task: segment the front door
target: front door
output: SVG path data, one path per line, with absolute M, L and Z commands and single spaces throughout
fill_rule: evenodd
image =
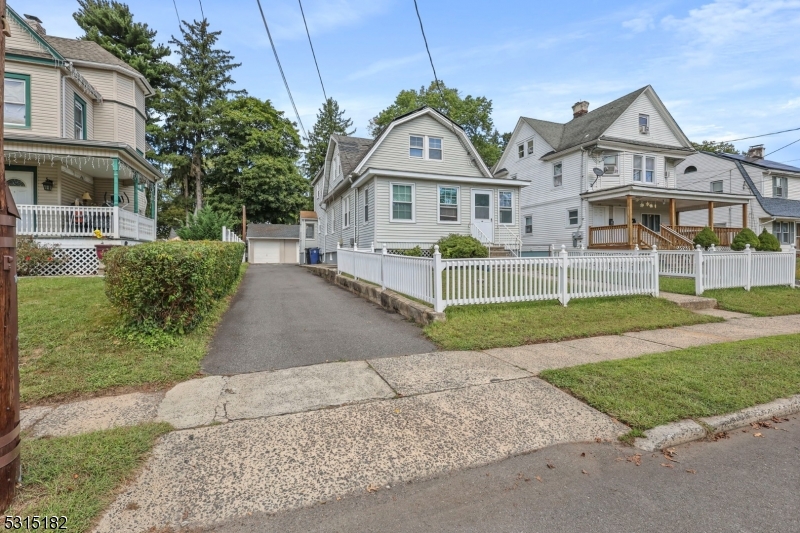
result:
M 490 242 L 493 242 L 493 192 L 489 190 L 472 189 L 472 223 L 480 232 L 475 237 L 482 241 L 486 239 Z
M 35 200 L 34 195 L 34 176 L 33 172 L 21 171 L 9 171 L 6 171 L 7 184 L 11 192 L 15 203 L 18 207 L 21 219 L 17 222 L 17 228 L 18 232 L 22 232 L 29 233 L 35 230 L 35 215 L 32 211 L 19 209 L 20 205 L 33 205 Z

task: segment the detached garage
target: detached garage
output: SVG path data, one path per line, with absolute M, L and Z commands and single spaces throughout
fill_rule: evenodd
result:
M 277 263 L 294 264 L 298 263 L 299 259 L 300 225 L 272 224 L 249 224 L 247 228 L 248 261 L 253 264 L 266 263 Z

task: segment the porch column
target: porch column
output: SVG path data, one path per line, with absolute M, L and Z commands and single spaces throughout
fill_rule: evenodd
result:
M 112 158 L 113 178 L 113 192 L 114 196 L 113 200 L 113 204 L 116 208 L 119 204 L 119 158 Z
M 676 202 L 674 198 L 669 198 L 669 204 L 670 226 L 674 228 L 677 224 L 676 207 Z
M 153 182 L 150 186 L 150 218 L 155 220 L 155 200 L 157 184 Z
M 714 202 L 709 200 L 708 205 L 708 227 L 713 229 L 714 225 Z
M 742 227 L 743 229 L 748 227 L 748 204 L 744 203 L 746 204 L 742 204 Z
M 627 223 L 628 245 L 629 249 L 633 249 L 634 244 L 633 231 L 633 218 L 632 214 L 633 210 L 633 196 L 628 194 L 626 198 L 627 206 L 626 213 Z
M 134 172 L 134 211 L 138 216 L 139 212 L 139 195 L 138 197 L 139 187 L 138 172 Z

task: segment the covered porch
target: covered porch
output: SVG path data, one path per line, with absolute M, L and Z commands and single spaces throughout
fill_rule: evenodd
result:
M 711 193 L 631 184 L 620 187 L 584 193 L 581 197 L 589 203 L 588 248 L 620 249 L 649 248 L 656 246 L 660 249 L 692 249 L 694 238 L 705 226 L 681 225 L 680 214 L 689 211 L 708 210 L 708 225 L 719 238 L 721 247 L 729 247 L 733 239 L 742 229 L 748 227 L 748 205 L 753 196 L 722 193 Z M 737 207 L 741 210 L 741 217 L 738 223 L 714 223 L 714 208 Z
M 104 239 L 140 242 L 156 240 L 157 190 L 161 173 L 128 145 L 96 141 L 50 140 L 27 137 L 20 139 L 7 137 L 4 158 L 7 180 L 20 215 L 17 225 L 17 234 L 33 236 L 38 240 L 57 242 L 73 239 L 95 238 L 98 230 Z

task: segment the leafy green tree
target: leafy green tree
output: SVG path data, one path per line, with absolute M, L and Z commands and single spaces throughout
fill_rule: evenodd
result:
M 733 144 L 723 141 L 719 141 L 721 142 L 704 140 L 700 143 L 692 142 L 692 145 L 696 150 L 701 151 L 736 154 L 736 155 L 740 154 Z
M 256 222 L 285 223 L 296 221 L 300 210 L 310 208 L 310 184 L 300 173 L 296 164 L 302 147 L 299 134 L 294 123 L 273 107 L 269 100 L 263 101 L 253 97 L 239 97 L 218 106 L 217 128 L 213 152 L 209 155 L 210 166 L 207 180 L 210 188 L 209 200 L 216 210 L 234 215 L 240 213 L 242 204 L 246 206 L 248 221 Z
M 780 243 L 777 238 L 772 234 L 768 232 L 765 227 L 759 237 L 759 244 L 757 248 L 758 251 L 768 251 L 772 252 L 777 251 L 781 251 L 781 247 Z
M 709 248 L 713 245 L 719 245 L 720 243 L 718 236 L 714 232 L 710 227 L 706 226 L 694 237 L 693 242 L 696 245 L 698 245 L 705 249 Z
M 233 62 L 233 57 L 229 52 L 216 47 L 220 32 L 209 31 L 209 22 L 205 20 L 181 23 L 181 38 L 172 38 L 169 43 L 176 47 L 180 60 L 170 87 L 164 94 L 164 128 L 159 144 L 162 162 L 169 166 L 170 182 L 182 183 L 184 196 L 188 198 L 190 180 L 194 185 L 194 210 L 197 214 L 204 205 L 204 178 L 207 157 L 212 148 L 220 108 L 229 97 L 247 94 L 242 90 L 234 90 L 231 71 L 241 65 Z
M 753 250 L 757 249 L 759 242 L 758 236 L 749 228 L 743 228 L 734 238 L 731 244 L 731 249 L 735 251 L 742 251 L 746 249 L 746 245 L 749 244 L 751 249 Z
M 344 117 L 345 110 L 340 110 L 338 102 L 332 98 L 328 98 L 317 113 L 316 122 L 310 131 L 306 140 L 308 149 L 305 155 L 305 160 L 303 164 L 303 170 L 306 177 L 310 179 L 314 178 L 319 169 L 323 167 L 329 143 L 330 136 L 334 134 L 341 135 L 353 135 L 356 130 L 351 128 L 353 124 L 352 120 Z
M 370 134 L 377 137 L 391 121 L 400 116 L 424 106 L 428 106 L 442 112 L 462 127 L 487 166 L 494 165 L 500 158 L 504 144 L 503 137 L 495 128 L 491 115 L 493 102 L 485 97 L 462 96 L 458 89 L 445 87 L 444 82 L 440 81 L 441 91 L 434 80 L 427 88 L 423 86 L 418 90 L 402 90 L 391 105 L 370 120 L 369 127 Z
M 191 217 L 188 224 L 178 229 L 177 233 L 180 238 L 184 240 L 222 240 L 222 227 L 225 226 L 230 228 L 237 226 L 237 220 L 228 214 L 223 212 L 216 211 L 209 207 L 204 207 Z

